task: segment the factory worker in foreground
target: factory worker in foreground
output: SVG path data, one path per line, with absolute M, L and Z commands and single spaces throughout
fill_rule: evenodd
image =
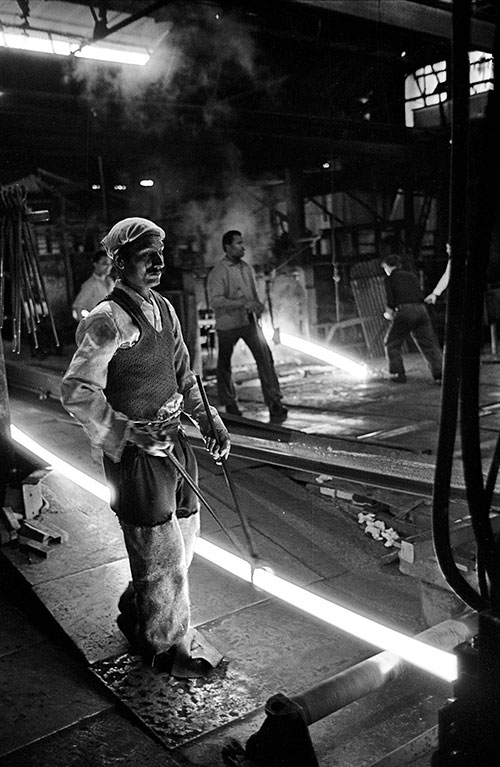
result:
M 164 265 L 163 252 L 164 230 L 145 218 L 129 218 L 116 223 L 102 241 L 120 276 L 109 298 L 98 304 L 80 323 L 76 332 L 77 349 L 62 382 L 62 404 L 82 425 L 93 445 L 102 451 L 104 469 L 111 493 L 111 507 L 120 521 L 129 558 L 132 580 L 120 599 L 118 625 L 147 663 L 180 677 L 203 676 L 209 669 L 208 656 L 214 666 L 222 658 L 190 624 L 188 572 L 199 530 L 199 504 L 196 496 L 166 455 L 170 450 L 196 483 L 197 467 L 194 453 L 179 423 L 182 410 L 196 422 L 215 461 L 226 458 L 230 449 L 229 435 L 216 410 L 211 408 L 217 436 L 211 435 L 207 416 L 174 309 L 166 299 L 152 289 L 159 284 Z

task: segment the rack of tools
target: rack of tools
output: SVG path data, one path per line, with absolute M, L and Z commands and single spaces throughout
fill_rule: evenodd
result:
M 47 210 L 31 211 L 27 203 L 27 193 L 25 187 L 17 184 L 0 188 L 0 330 L 2 329 L 6 313 L 6 284 L 10 295 L 9 313 L 12 318 L 12 352 L 20 353 L 23 326 L 31 336 L 34 348 L 38 348 L 37 328 L 44 317 L 48 319 L 56 347 L 60 347 L 53 316 L 47 300 L 47 295 L 40 267 L 39 257 L 33 223 L 49 220 L 49 215 Z

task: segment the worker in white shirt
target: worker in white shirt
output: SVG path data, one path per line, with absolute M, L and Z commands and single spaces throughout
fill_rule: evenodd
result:
M 113 289 L 115 282 L 110 275 L 113 264 L 111 260 L 104 250 L 100 249 L 94 255 L 92 259 L 93 263 L 93 273 L 81 286 L 80 290 L 73 303 L 72 308 L 73 317 L 78 323 L 82 319 L 102 300 L 107 297 Z
M 445 270 L 436 285 L 434 289 L 430 294 L 426 296 L 424 300 L 426 303 L 434 305 L 438 299 L 447 288 L 448 286 L 450 275 L 451 263 L 450 259 L 451 253 L 449 242 L 446 247 L 448 258 L 447 264 Z

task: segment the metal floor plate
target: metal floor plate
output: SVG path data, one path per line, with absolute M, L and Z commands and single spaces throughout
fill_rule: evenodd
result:
M 127 653 L 92 665 L 91 670 L 113 695 L 168 749 L 172 750 L 202 735 L 225 725 L 257 708 L 257 690 L 253 690 L 249 679 L 225 660 L 204 679 L 178 680 L 165 673 L 160 673 L 144 665 L 140 658 Z

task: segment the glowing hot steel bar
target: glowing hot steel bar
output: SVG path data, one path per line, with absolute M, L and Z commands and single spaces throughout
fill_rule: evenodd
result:
M 102 483 L 85 474 L 40 445 L 34 440 L 12 424 L 11 427 L 11 436 L 17 443 L 43 460 L 52 468 L 57 471 L 80 487 L 89 492 L 100 499 L 109 503 L 110 497 L 108 488 Z
M 327 600 L 281 578 L 264 568 L 252 568 L 250 563 L 201 538 L 197 542 L 196 551 L 198 555 L 265 592 L 369 644 L 393 653 L 404 660 L 448 682 L 454 681 L 457 677 L 457 667 L 455 655 L 431 646 L 387 627 Z M 38 444 L 13 424 L 10 432 L 15 441 L 81 487 L 104 501 L 109 501 L 109 491 L 103 484 L 86 475 Z
M 324 347 L 316 343 L 280 331 L 279 336 L 280 344 L 289 348 L 306 354 L 319 360 L 323 361 L 336 368 L 345 371 L 358 380 L 365 380 L 368 376 L 369 370 L 366 364 L 352 359 L 329 348 Z M 264 326 L 263 331 L 266 338 L 270 343 L 273 338 L 273 329 Z

